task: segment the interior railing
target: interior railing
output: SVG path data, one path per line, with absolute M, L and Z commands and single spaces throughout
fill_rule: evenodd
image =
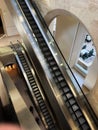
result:
M 73 88 L 74 86 L 75 90 L 78 90 L 76 89 L 77 87 L 79 91 L 82 95 L 82 96 L 84 103 L 89 111 L 94 120 L 97 126 L 98 124 L 98 119 L 95 113 L 88 100 L 84 92 L 80 86 L 80 85 L 74 74 L 71 69 L 67 62 L 60 49 L 58 46 L 58 45 L 50 30 L 49 29 L 49 28 L 46 23 L 41 13 L 42 12 L 40 12 L 38 7 L 34 1 L 30 2 L 32 3 L 32 5 L 36 12 L 40 20 L 40 21 L 47 33 L 47 34 L 51 40 L 52 42 L 53 40 L 53 42 L 56 46 L 59 51 L 61 56 L 62 56 L 65 63 L 66 71 L 68 75 L 69 79 L 71 79 L 72 83 L 73 81 Z

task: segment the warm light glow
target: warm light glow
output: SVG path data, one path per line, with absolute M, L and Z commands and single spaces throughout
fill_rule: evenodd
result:
M 12 70 L 12 68 L 9 64 L 8 69 L 11 70 Z
M 16 69 L 16 64 L 13 64 L 12 67 L 14 69 Z

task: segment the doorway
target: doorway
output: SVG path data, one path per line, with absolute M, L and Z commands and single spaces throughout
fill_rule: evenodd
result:
M 0 38 L 3 34 L 4 36 L 4 30 L 2 20 L 0 16 Z

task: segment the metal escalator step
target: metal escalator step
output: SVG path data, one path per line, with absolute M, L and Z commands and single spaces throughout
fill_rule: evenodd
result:
M 47 110 L 45 111 L 47 112 L 43 112 L 43 115 L 46 116 L 49 114 Z M 43 111 L 43 110 L 42 109 L 42 111 Z
M 33 33 L 35 29 L 38 29 L 34 22 L 35 21 L 30 21 L 31 28 L 33 29 Z
M 38 103 L 40 104 L 45 102 L 43 100 L 39 100 Z
M 76 104 L 74 103 L 76 102 L 73 98 L 69 100 L 69 102 L 71 105 Z
M 31 78 L 31 76 L 34 80 L 34 76 L 33 78 L 32 73 L 26 75 L 28 76 L 26 77 Z
M 23 61 L 22 62 L 23 65 L 28 65 L 25 60 Z
M 40 106 L 44 106 L 46 104 L 43 102 L 39 103 L 38 101 L 39 105 Z
M 53 123 L 53 121 L 52 123 L 50 119 L 49 122 L 47 119 L 47 123 L 49 127 L 54 124 Z
M 35 29 L 34 32 L 35 33 L 37 34 L 40 33 L 39 29 Z
M 32 86 L 32 83 L 34 83 L 34 79 L 29 81 Z M 34 85 L 35 84 L 33 84 L 33 85 Z
M 70 115 L 72 116 L 73 120 L 76 120 L 76 118 L 75 114 Z
M 47 116 L 44 117 L 46 117 L 46 121 L 48 125 L 52 124 L 53 122 L 52 123 L 51 118 L 47 118 Z
M 22 63 L 26 63 L 26 60 L 22 58 L 19 57 L 19 58 L 21 62 Z
M 47 60 L 50 61 L 54 60 L 52 56 L 51 57 L 47 57 Z
M 45 56 L 47 57 L 48 55 L 50 58 L 51 54 L 48 50 L 48 52 L 45 52 Z
M 34 92 L 39 91 L 38 87 L 35 87 L 37 88 L 33 89 Z
M 27 63 L 26 62 L 22 62 L 22 64 L 25 68 L 25 66 L 29 68 Z
M 49 51 L 49 50 L 47 47 L 43 47 L 42 50 L 44 52 Z
M 41 96 L 40 92 L 38 90 L 36 91 L 33 90 L 33 91 L 36 97 L 37 96 Z
M 59 71 L 55 71 L 55 75 L 58 76 L 62 75 L 60 74 L 62 73 L 58 70 Z
M 60 82 L 61 89 L 62 88 L 66 86 L 66 83 L 67 82 L 64 81 Z
M 72 98 L 73 97 L 72 93 L 67 93 L 66 96 L 68 99 Z
M 18 2 L 24 5 L 26 3 L 22 0 L 18 0 Z
M 64 78 L 61 74 L 58 78 L 57 76 L 58 81 L 60 82 L 64 80 Z
M 22 8 L 23 9 L 27 9 L 27 6 L 25 4 L 21 4 Z
M 34 35 L 38 38 L 41 38 L 43 36 L 39 33 L 38 33 Z M 35 33 L 35 30 L 32 31 Z M 37 38 L 37 40 L 38 40 L 38 39 Z
M 36 84 L 35 80 L 34 79 L 31 84 L 30 84 L 33 89 L 35 88 L 33 86 L 37 85 Z
M 27 17 L 31 17 L 33 16 L 29 13 L 27 13 L 26 15 Z
M 24 58 L 23 54 L 19 54 L 17 53 L 19 57 L 20 58 L 25 60 L 25 58 Z
M 48 113 L 47 109 L 42 109 L 44 110 L 41 110 L 43 114 L 43 115 L 48 114 Z
M 73 111 L 71 107 L 68 108 L 68 109 L 71 115 L 73 114 Z
M 32 76 L 27 78 L 29 79 L 28 80 L 30 81 L 34 79 Z
M 66 88 L 63 88 L 63 92 L 66 93 L 70 92 L 70 89 L 68 87 L 64 87 Z
M 49 113 L 45 116 L 45 119 L 50 119 L 51 121 L 51 117 Z
M 75 104 L 73 105 L 72 106 L 73 110 L 75 111 L 79 110 L 79 107 Z
M 46 106 L 44 105 L 39 107 L 42 109 L 40 110 L 45 109 L 46 109 Z
M 85 123 L 85 119 L 82 117 L 80 117 L 79 120 L 80 124 L 84 124 Z
M 27 9 L 29 8 L 25 8 L 25 10 L 23 7 L 23 11 L 26 15 L 26 13 L 30 13 L 31 12 Z
M 32 75 L 31 71 L 27 70 L 29 71 L 25 71 L 28 78 L 29 77 Z
M 34 89 L 38 86 L 35 84 L 31 84 L 31 88 Z
M 70 105 L 70 104 L 67 100 L 66 105 L 69 109 Z
M 52 66 L 52 68 L 53 72 L 58 71 L 58 66 L 56 65 L 57 66 Z M 51 56 L 51 55 L 50 54 L 50 56 Z
M 42 97 L 39 91 L 35 91 L 33 90 L 34 93 L 36 97 L 41 97 L 42 99 Z
M 50 66 L 55 66 L 56 64 L 56 62 L 55 61 L 51 61 L 50 63 L 49 61 Z
M 67 98 L 65 95 L 66 94 L 63 94 L 63 99 L 66 104 Z
M 87 124 L 86 123 L 81 126 L 82 128 L 82 130 L 91 130 Z
M 81 111 L 76 111 L 75 113 L 77 117 L 83 116 L 82 115 Z
M 28 21 L 32 21 L 32 16 L 29 16 L 27 17 Z M 28 12 L 28 14 L 29 14 L 29 13 Z
M 53 78 L 56 84 L 57 83 L 58 83 L 57 77 L 56 79 L 53 75 Z M 59 86 L 58 85 L 58 87 L 59 87 Z
M 35 95 L 37 102 L 39 102 L 39 100 L 43 100 L 40 94 L 36 94 L 38 95 Z M 35 93 L 34 92 L 34 94 L 35 94 Z

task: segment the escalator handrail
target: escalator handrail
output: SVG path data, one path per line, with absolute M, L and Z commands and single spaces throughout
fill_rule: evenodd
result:
M 85 100 L 88 105 L 88 107 L 90 111 L 92 113 L 93 119 L 94 117 L 97 125 L 98 123 L 97 121 L 98 119 L 96 115 L 89 102 L 81 87 L 80 86 L 80 85 L 72 71 L 66 60 L 61 51 L 59 47 L 58 46 L 58 45 L 53 36 L 51 33 L 51 32 L 48 27 L 43 17 L 42 16 L 42 15 L 37 6 L 35 2 L 34 1 L 30 2 L 32 3 L 32 5 L 36 12 L 44 28 L 46 28 L 55 42 L 55 43 L 63 58 L 67 66 L 71 73 L 77 84 L 83 95 Z

